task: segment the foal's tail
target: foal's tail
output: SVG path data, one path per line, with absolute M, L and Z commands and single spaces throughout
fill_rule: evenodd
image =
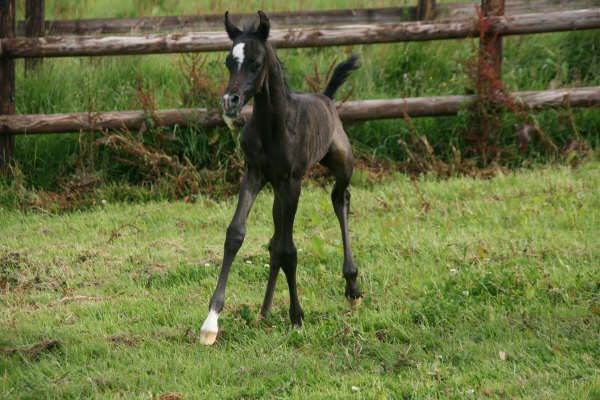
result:
M 360 65 L 359 60 L 359 55 L 353 54 L 345 61 L 337 65 L 327 86 L 323 94 L 333 99 L 336 92 L 339 88 L 346 80 L 349 76 L 351 72 L 359 68 Z

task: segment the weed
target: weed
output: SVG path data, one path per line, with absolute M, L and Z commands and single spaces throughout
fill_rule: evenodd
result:
M 219 76 L 213 78 L 210 74 L 211 69 L 208 68 L 209 57 L 199 54 L 185 54 L 181 56 L 179 63 L 180 77 L 183 83 L 180 93 L 181 104 L 185 107 L 201 107 L 214 108 L 218 107 L 218 100 L 223 92 L 225 82 L 222 64 L 219 63 L 217 69 Z

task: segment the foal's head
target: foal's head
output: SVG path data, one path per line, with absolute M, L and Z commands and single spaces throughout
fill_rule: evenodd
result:
M 243 32 L 229 21 L 228 12 L 225 13 L 225 27 L 229 37 L 233 42 L 232 49 L 226 59 L 226 65 L 230 74 L 229 82 L 221 101 L 222 107 L 227 117 L 236 118 L 247 101 L 258 92 L 263 84 L 267 74 L 267 52 L 266 41 L 269 35 L 270 23 L 264 12 L 258 11 L 259 21 L 258 26 L 246 28 Z

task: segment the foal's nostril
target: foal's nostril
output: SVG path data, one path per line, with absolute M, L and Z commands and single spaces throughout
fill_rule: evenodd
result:
M 240 98 L 238 95 L 231 95 L 230 98 L 230 102 L 232 106 L 237 106 L 239 104 Z

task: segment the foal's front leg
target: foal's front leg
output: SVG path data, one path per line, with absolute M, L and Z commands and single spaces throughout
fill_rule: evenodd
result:
M 224 255 L 221 269 L 216 288 L 210 302 L 208 315 L 202 326 L 200 338 L 201 343 L 207 345 L 211 345 L 215 342 L 218 331 L 218 317 L 224 305 L 224 294 L 231 265 L 235 257 L 243 242 L 245 235 L 245 226 L 248 215 L 257 195 L 264 185 L 265 181 L 264 177 L 260 171 L 246 167 L 241 185 L 237 207 L 233 218 L 226 232 L 226 238 L 224 246 Z
M 294 244 L 293 237 L 293 227 L 301 189 L 300 181 L 292 178 L 276 185 L 275 191 L 273 213 L 275 228 L 275 233 L 270 243 L 271 271 L 277 271 L 280 266 L 283 270 L 287 280 L 290 298 L 290 308 L 289 313 L 292 324 L 297 328 L 301 327 L 304 314 L 300 305 L 297 292 L 296 274 L 297 262 L 297 250 Z M 270 306 L 270 302 L 272 298 L 272 292 L 274 288 L 274 278 L 272 287 L 270 277 L 266 292 L 262 310 L 266 314 Z

